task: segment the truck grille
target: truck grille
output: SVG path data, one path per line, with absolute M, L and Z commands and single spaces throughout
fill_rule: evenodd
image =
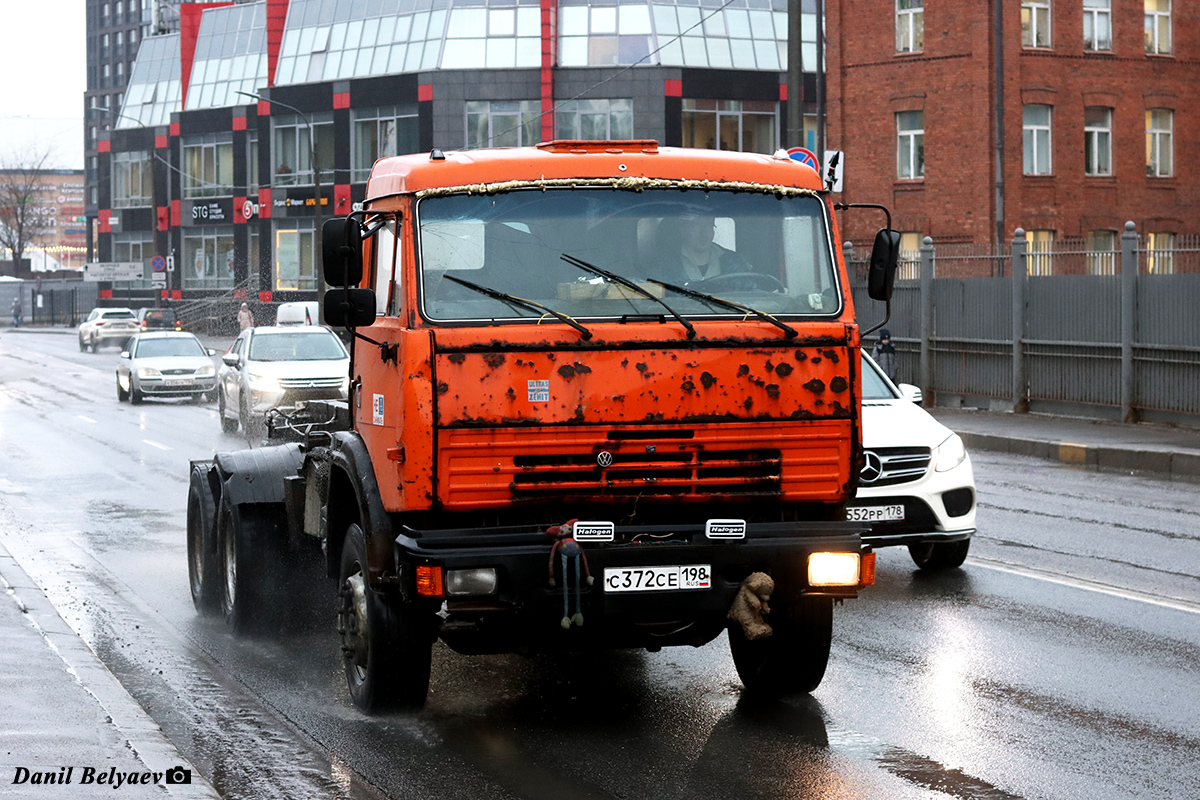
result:
M 751 423 L 724 424 L 710 428 L 613 430 L 579 427 L 540 428 L 444 429 L 438 432 L 438 494 L 448 506 L 502 507 L 514 501 L 605 500 L 663 497 L 687 501 L 785 496 L 792 500 L 835 501 L 844 496 L 848 479 L 850 423 L 833 420 L 800 422 L 794 426 L 761 426 Z
M 860 475 L 860 484 L 864 486 L 877 487 L 903 483 L 919 479 L 927 472 L 931 459 L 931 452 L 929 448 L 921 447 L 880 447 L 866 450 L 864 466 Z

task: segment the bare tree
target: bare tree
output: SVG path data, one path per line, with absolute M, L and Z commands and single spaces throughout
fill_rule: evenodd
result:
M 51 151 L 32 148 L 23 153 L 7 155 L 0 159 L 0 249 L 11 250 L 15 273 L 38 227 L 35 220 L 34 203 L 45 179 L 44 171 L 51 157 Z

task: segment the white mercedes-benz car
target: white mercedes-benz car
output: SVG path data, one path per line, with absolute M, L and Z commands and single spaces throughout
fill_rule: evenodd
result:
M 921 389 L 907 384 L 894 385 L 864 352 L 863 357 L 863 439 L 865 460 L 856 497 L 847 504 L 847 519 L 871 523 L 871 532 L 862 539 L 874 547 L 907 545 L 912 559 L 921 569 L 934 570 L 960 567 L 966 557 L 975 528 L 976 496 L 972 465 L 961 439 L 920 407 Z

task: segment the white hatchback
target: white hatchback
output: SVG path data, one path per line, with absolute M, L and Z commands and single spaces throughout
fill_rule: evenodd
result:
M 222 358 L 223 365 L 218 376 L 218 407 L 223 431 L 233 433 L 240 425 L 249 434 L 251 425 L 262 422 L 268 412 L 277 408 L 291 408 L 305 401 L 347 399 L 349 384 L 349 356 L 340 339 L 326 326 L 255 327 L 243 330 Z
M 856 497 L 848 503 L 847 518 L 871 523 L 871 532 L 862 539 L 874 547 L 907 545 L 914 562 L 922 569 L 933 570 L 959 567 L 965 559 L 975 530 L 976 496 L 972 465 L 961 439 L 919 406 L 921 389 L 907 384 L 894 385 L 864 352 L 863 357 L 863 439 L 865 460 Z

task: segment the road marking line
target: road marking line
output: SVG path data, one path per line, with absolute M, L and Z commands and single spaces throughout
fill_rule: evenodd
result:
M 83 415 L 77 415 L 77 418 L 89 423 L 93 424 L 97 424 L 97 420 L 88 417 Z
M 1129 589 L 1122 588 L 1084 579 L 1064 575 L 975 557 L 970 557 L 969 562 L 975 566 L 1025 577 L 1041 580 L 1060 585 L 1108 595 L 1119 598 L 1137 601 L 1194 614 L 1200 614 L 1200 603 L 1177 598 L 1164 597 Z
M 153 441 L 144 439 L 142 442 L 151 446 L 165 451 L 170 451 L 174 448 Z

